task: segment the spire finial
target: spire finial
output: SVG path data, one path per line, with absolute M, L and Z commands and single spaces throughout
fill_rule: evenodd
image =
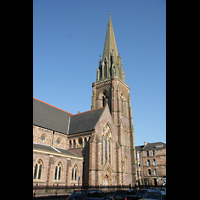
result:
M 109 10 L 109 16 L 110 14 L 110 8 Z

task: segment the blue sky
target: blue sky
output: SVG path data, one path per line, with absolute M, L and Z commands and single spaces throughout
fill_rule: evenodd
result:
M 110 10 L 118 52 L 121 56 L 126 82 L 130 87 L 133 122 L 135 133 L 135 146 L 141 145 L 145 142 L 166 142 L 166 0 L 69 0 L 33 0 L 33 97 L 37 98 L 48 103 L 74 114 L 86 111 L 91 109 L 92 83 L 96 81 L 96 73 L 100 54 L 103 54 L 104 45 L 109 14 Z

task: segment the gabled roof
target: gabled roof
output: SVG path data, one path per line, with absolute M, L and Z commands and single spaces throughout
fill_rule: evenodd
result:
M 62 133 L 67 134 L 68 130 L 68 128 L 69 120 L 72 115 L 72 114 L 56 107 L 46 103 L 42 101 L 35 98 L 33 98 L 33 124 L 41 127 L 56 131 Z
M 135 145 L 136 151 L 144 151 L 158 149 L 162 149 L 166 148 L 166 144 L 161 142 L 157 142 L 155 143 L 147 143 L 146 145 L 136 146 Z
M 142 151 L 142 150 L 144 146 L 144 145 L 140 146 L 135 146 L 136 151 Z
M 93 130 L 96 124 L 104 109 L 104 107 L 93 110 L 88 111 L 74 115 L 70 113 L 51 105 L 44 102 L 35 98 L 33 98 L 33 124 L 41 127 L 65 134 L 74 134 L 77 133 L 89 131 Z M 69 129 L 69 133 L 68 133 L 68 129 Z
M 69 134 L 72 134 L 84 132 L 93 130 L 104 109 L 104 107 L 103 107 L 101 108 L 100 108 L 77 114 L 72 116 L 70 122 Z

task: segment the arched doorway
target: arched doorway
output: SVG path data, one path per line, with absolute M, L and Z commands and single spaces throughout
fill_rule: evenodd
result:
M 104 185 L 107 186 L 108 186 L 108 175 L 105 175 L 104 178 Z

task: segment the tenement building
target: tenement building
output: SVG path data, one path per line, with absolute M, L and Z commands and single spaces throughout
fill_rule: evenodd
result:
M 97 75 L 96 82 L 92 83 L 92 101 L 91 110 L 82 113 L 72 114 L 35 98 L 33 98 L 33 185 L 64 185 L 69 186 L 74 185 L 97 186 L 110 186 L 135 184 L 136 180 L 136 171 L 135 152 L 134 133 L 130 95 L 128 86 L 125 81 L 125 73 L 122 67 L 121 57 L 118 53 L 115 37 L 110 14 L 109 17 L 103 54 L 99 59 L 99 65 L 97 68 Z
M 135 147 L 136 151 L 137 174 L 136 179 L 136 183 L 139 185 L 160 185 L 166 182 L 166 144 L 161 142 L 154 143 L 150 143 L 144 142 L 144 145 Z

